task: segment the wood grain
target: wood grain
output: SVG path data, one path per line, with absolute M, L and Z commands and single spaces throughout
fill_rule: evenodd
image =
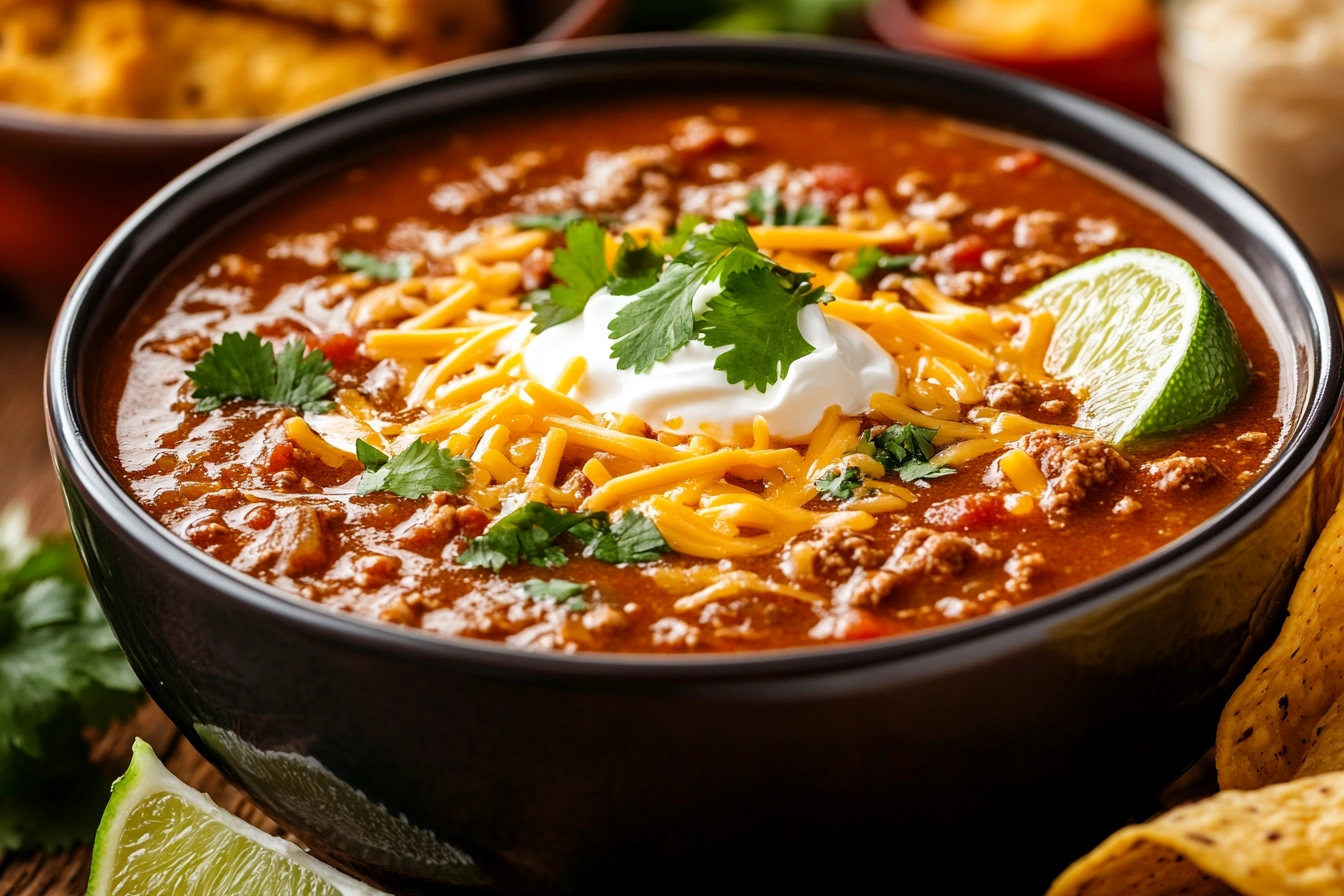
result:
M 6 470 L 0 489 L 0 508 L 16 501 L 30 508 L 34 531 L 45 531 L 65 526 L 65 517 L 47 447 L 42 396 L 42 380 L 47 338 L 46 326 L 16 309 L 6 309 L 0 297 L 0 383 L 0 432 L 5 432 Z M 122 772 L 130 762 L 130 746 L 137 735 L 149 742 L 172 771 L 186 783 L 209 794 L 220 806 L 271 833 L 284 833 L 226 781 L 185 740 L 156 706 L 148 704 L 128 723 L 116 726 L 92 746 L 92 759 L 112 775 Z M 85 892 L 90 854 L 87 846 L 62 854 L 35 853 L 0 857 L 0 896 L 76 896 Z

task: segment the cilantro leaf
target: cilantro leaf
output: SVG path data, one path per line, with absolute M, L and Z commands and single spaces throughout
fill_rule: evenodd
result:
M 612 564 L 648 562 L 654 560 L 671 549 L 653 521 L 643 514 L 633 510 L 625 512 L 614 525 L 610 525 L 608 516 L 604 513 L 594 513 L 589 520 L 573 529 L 571 534 L 585 543 L 585 555 Z
M 399 256 L 392 260 L 385 260 L 374 255 L 356 250 L 344 250 L 335 252 L 335 258 L 339 267 L 344 271 L 363 274 L 377 281 L 392 281 L 410 278 L 413 274 L 412 260 L 407 256 Z
M 586 586 L 561 579 L 546 580 L 534 578 L 521 583 L 520 588 L 524 595 L 534 600 L 551 600 L 573 612 L 582 612 L 588 608 L 588 604 L 582 597 Z
M 563 232 L 573 223 L 585 219 L 588 215 L 581 209 L 569 209 L 558 213 L 521 215 L 514 218 L 513 222 L 516 227 L 523 230 L 547 230 L 555 232 Z
M 567 532 L 585 545 L 584 555 L 612 563 L 648 562 L 671 550 L 651 520 L 636 511 L 627 511 L 613 527 L 606 512 L 569 512 L 557 511 L 540 502 L 530 502 L 498 520 L 482 535 L 473 539 L 457 560 L 457 564 L 472 567 L 488 567 L 497 572 L 505 566 L 526 562 L 536 566 L 553 567 L 564 565 L 569 558 L 556 542 Z
M 642 374 L 689 342 L 696 330 L 692 301 L 695 293 L 706 281 L 706 266 L 674 263 L 666 269 L 659 281 L 643 291 L 631 302 L 620 309 L 609 324 L 609 333 L 612 343 L 611 357 L 617 360 L 617 369 L 632 369 Z
M 465 474 L 471 472 L 471 464 L 467 459 L 455 456 L 435 443 L 419 440 L 413 442 L 399 454 L 391 458 L 360 438 L 356 443 L 356 456 L 366 468 L 357 485 L 357 495 L 366 495 L 377 492 L 391 493 L 405 498 L 416 499 L 438 492 L 459 492 L 466 484 Z
M 701 215 L 683 215 L 679 217 L 674 231 L 664 239 L 660 248 L 666 256 L 675 257 L 681 254 L 687 242 L 694 234 L 697 227 L 705 221 Z
M 85 581 L 79 561 L 69 538 L 47 538 L 39 544 L 27 541 L 20 515 L 11 511 L 0 518 L 0 852 L 38 845 L 61 849 L 92 833 L 106 798 L 106 785 L 88 763 L 88 747 L 80 732 L 89 727 L 104 728 L 113 720 L 130 717 L 142 693 Z
M 526 562 L 532 565 L 551 568 L 564 565 L 568 559 L 564 552 L 555 542 L 559 537 L 587 520 L 590 515 L 586 513 L 570 513 L 557 511 L 539 502 L 531 502 L 496 520 L 485 533 L 471 540 L 466 550 L 458 556 L 456 562 L 460 565 L 471 567 L 487 567 L 497 572 L 506 566 Z
M 787 374 L 792 363 L 816 350 L 803 337 L 798 325 L 798 314 L 803 308 L 826 300 L 826 292 L 795 276 L 782 277 L 770 270 L 756 268 L 729 276 L 720 295 L 712 299 L 698 324 L 698 331 L 705 344 L 711 347 L 733 346 L 717 358 L 714 368 L 725 372 L 730 383 L 743 383 L 744 387 L 762 392 Z
M 819 226 L 832 223 L 832 220 L 824 208 L 809 204 L 805 204 L 792 208 L 786 205 L 779 194 L 777 187 L 768 184 L 754 189 L 747 199 L 749 217 L 763 224 L 779 226 Z
M 911 460 L 902 465 L 897 471 L 903 482 L 910 482 L 938 478 L 951 475 L 956 471 L 952 468 L 941 466 L 921 461 Z
M 877 246 L 865 246 L 858 250 L 855 263 L 849 270 L 850 275 L 859 282 L 864 282 L 877 270 L 892 272 L 907 269 L 919 259 L 918 254 L 911 254 L 895 256 L 884 253 Z
M 558 282 L 550 289 L 549 301 L 535 306 L 533 333 L 538 334 L 551 327 L 579 316 L 593 294 L 606 285 L 612 274 L 607 267 L 605 244 L 606 230 L 596 222 L 584 218 L 568 224 L 565 230 L 566 246 L 556 251 L 551 270 Z
M 611 294 L 621 296 L 634 295 L 653 285 L 657 280 L 663 269 L 664 259 L 663 253 L 649 244 L 639 245 L 629 233 L 622 235 L 622 242 L 616 256 L 613 270 L 614 276 L 609 285 Z
M 333 368 L 319 349 L 306 354 L 303 340 L 293 340 L 277 354 L 272 344 L 264 342 L 254 332 L 245 335 L 230 332 L 223 335 L 185 375 L 198 385 L 191 397 L 198 399 L 197 410 L 204 413 L 215 410 L 229 400 L 238 398 L 293 408 L 307 412 L 324 412 L 331 409 L 332 403 L 323 399 L 335 389 L 336 383 L 327 375 Z
M 906 424 L 901 426 L 890 426 L 874 437 L 872 429 L 863 432 L 855 451 L 873 457 L 880 462 L 889 474 L 899 474 L 901 479 L 906 482 L 943 477 L 955 473 L 954 469 L 929 463 L 939 450 L 932 444 L 938 430 Z
M 856 492 L 864 486 L 865 479 L 862 473 L 857 467 L 848 466 L 842 471 L 829 471 L 814 483 L 820 495 L 842 501 L 852 499 Z

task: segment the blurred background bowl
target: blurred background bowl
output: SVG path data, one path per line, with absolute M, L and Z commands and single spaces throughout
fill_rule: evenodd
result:
M 868 19 L 873 32 L 888 45 L 899 50 L 937 55 L 990 65 L 1058 83 L 1126 108 L 1155 121 L 1164 121 L 1164 88 L 1159 62 L 1161 36 L 1160 23 L 1154 18 L 1151 29 L 1120 37 L 1093 51 L 1058 55 L 1028 51 L 1021 52 L 997 51 L 978 44 L 966 35 L 937 26 L 920 14 L 923 5 L 921 0 L 878 0 L 869 7 Z
M 52 317 L 79 270 L 113 229 L 156 190 L 193 163 L 265 123 L 262 119 L 179 121 L 122 119 L 56 114 L 0 102 L 0 246 L 0 295 L 11 293 L 42 317 Z M 518 43 L 555 41 L 601 33 L 617 20 L 623 0 L 509 0 Z

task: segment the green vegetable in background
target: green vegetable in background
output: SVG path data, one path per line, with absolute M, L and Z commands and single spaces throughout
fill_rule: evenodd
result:
M 630 30 L 673 30 L 692 26 L 708 30 L 743 33 L 786 32 L 828 34 L 853 33 L 859 27 L 855 24 L 868 0 L 638 0 L 628 17 L 627 26 Z
M 102 729 L 134 712 L 142 692 L 86 583 L 78 557 L 68 536 L 33 541 L 26 534 L 26 515 L 13 508 L 0 515 L 0 853 L 37 846 L 59 850 L 93 834 L 105 798 L 107 783 L 88 762 L 89 745 L 82 734 L 88 728 Z

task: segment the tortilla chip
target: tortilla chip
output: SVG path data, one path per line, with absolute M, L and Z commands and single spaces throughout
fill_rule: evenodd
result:
M 1323 718 L 1344 692 L 1344 514 L 1336 510 L 1311 553 L 1289 601 L 1289 616 L 1280 634 L 1224 708 L 1217 732 L 1216 757 L 1220 785 L 1225 788 L 1250 789 L 1291 779 L 1298 770 Z
M 1235 892 L 1247 896 L 1338 894 L 1344 886 L 1344 773 L 1335 772 L 1250 791 L 1227 790 L 1209 799 L 1173 810 L 1148 823 L 1124 828 L 1064 872 L 1051 887 L 1047 896 L 1107 896 L 1121 894 L 1210 896 Z
M 1333 772 L 1344 771 L 1344 698 L 1340 698 L 1318 723 L 1304 758 L 1295 777 L 1301 778 Z
M 368 35 L 385 42 L 413 45 L 445 60 L 503 44 L 506 36 L 506 17 L 501 0 L 341 0 L 220 0 L 226 4 L 248 8 L 286 18 L 299 19 L 353 33 Z

